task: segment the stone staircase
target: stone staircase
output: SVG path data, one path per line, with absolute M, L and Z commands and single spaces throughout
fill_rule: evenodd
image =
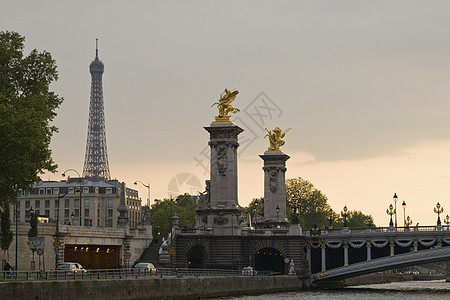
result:
M 145 248 L 141 256 L 138 261 L 139 262 L 149 262 L 153 264 L 156 268 L 161 267 L 162 267 L 159 263 L 159 254 L 158 252 L 161 245 L 161 242 L 155 239 L 154 238 L 148 248 Z

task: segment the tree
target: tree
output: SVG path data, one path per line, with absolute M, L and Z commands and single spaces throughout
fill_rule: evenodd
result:
M 58 78 L 56 63 L 47 51 L 39 52 L 33 49 L 28 56 L 24 56 L 24 38 L 15 32 L 1 31 L 0 36 L 0 169 L 0 203 L 2 207 L 15 202 L 17 197 L 17 189 L 29 189 L 32 184 L 39 181 L 39 175 L 46 171 L 54 172 L 57 166 L 52 159 L 49 147 L 53 133 L 57 132 L 57 128 L 49 125 L 56 115 L 55 111 L 64 100 L 49 89 L 49 85 Z
M 253 198 L 252 200 L 247 207 L 243 207 L 243 212 L 246 216 L 250 215 L 253 223 L 256 221 L 257 221 L 257 217 L 255 217 L 256 213 L 260 210 L 261 204 L 264 198 L 262 197 L 260 198 Z
M 8 250 L 12 242 L 13 238 L 13 233 L 11 230 L 10 210 L 8 205 L 5 205 L 7 206 L 0 210 L 0 246 L 1 248 L 4 252 L 4 257 L 6 260 L 6 253 Z
M 31 213 L 30 216 L 30 228 L 28 232 L 29 239 L 31 237 L 37 237 L 38 235 L 38 218 L 37 214 L 33 213 Z
M 311 182 L 300 177 L 286 180 L 286 185 L 287 214 L 289 221 L 291 216 L 294 211 L 299 212 L 299 223 L 302 228 L 311 228 L 317 225 L 318 227 L 327 226 L 327 218 L 330 208 L 327 197 L 320 190 L 316 189 Z
M 195 225 L 195 211 L 197 204 L 195 199 L 186 193 L 186 194 L 178 196 L 176 199 L 155 199 L 155 201 L 151 207 L 151 218 L 154 232 L 154 236 L 156 236 L 156 230 L 159 225 L 159 231 L 162 236 L 167 236 L 170 231 L 172 222 L 172 216 L 176 214 L 179 218 L 179 224 L 180 228 L 193 228 Z
M 371 228 L 375 227 L 374 221 L 372 216 L 371 215 L 367 215 L 361 212 L 361 211 L 354 210 L 348 212 L 347 222 L 349 228 Z M 336 219 L 334 224 L 334 228 L 338 228 L 338 229 L 343 227 L 343 219 L 344 218 L 340 217 Z

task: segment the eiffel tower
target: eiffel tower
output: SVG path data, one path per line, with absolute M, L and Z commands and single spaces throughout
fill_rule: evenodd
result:
M 96 39 L 96 55 L 94 61 L 92 61 L 89 68 L 91 75 L 91 88 L 90 103 L 88 127 L 88 131 L 85 158 L 83 173 L 83 177 L 91 181 L 97 182 L 100 181 L 106 181 L 110 179 L 110 175 L 107 152 L 105 125 L 102 81 L 102 77 L 104 70 L 104 64 L 98 59 L 98 39 Z

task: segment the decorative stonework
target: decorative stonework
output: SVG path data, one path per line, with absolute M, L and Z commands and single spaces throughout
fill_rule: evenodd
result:
M 219 146 L 218 149 L 217 157 L 217 161 L 218 171 L 220 175 L 224 176 L 226 175 L 227 165 L 227 155 L 226 150 L 227 150 L 226 146 Z
M 278 187 L 278 171 L 274 170 L 273 169 L 270 173 L 270 180 L 269 184 L 271 192 L 274 193 L 277 191 Z
M 214 224 L 221 225 L 229 224 L 227 223 L 229 222 L 228 218 L 221 214 L 218 214 L 220 215 L 214 217 Z

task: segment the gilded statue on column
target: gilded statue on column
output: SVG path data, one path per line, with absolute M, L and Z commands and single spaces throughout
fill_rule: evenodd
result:
M 215 122 L 213 123 L 228 122 L 232 122 L 231 118 L 229 114 L 232 113 L 236 113 L 240 111 L 238 108 L 233 107 L 232 103 L 235 99 L 238 93 L 239 93 L 237 89 L 230 90 L 226 89 L 225 89 L 223 93 L 220 95 L 220 99 L 210 107 L 217 105 L 219 112 L 219 116 L 215 116 Z
M 270 145 L 268 149 L 266 150 L 269 152 L 281 152 L 281 148 L 280 147 L 284 145 L 286 141 L 282 140 L 283 139 L 285 135 L 291 128 L 289 128 L 283 131 L 278 127 L 274 128 L 274 129 L 269 131 L 267 128 L 265 128 L 268 133 L 269 134 L 266 134 L 264 138 L 268 137 L 269 139 Z

